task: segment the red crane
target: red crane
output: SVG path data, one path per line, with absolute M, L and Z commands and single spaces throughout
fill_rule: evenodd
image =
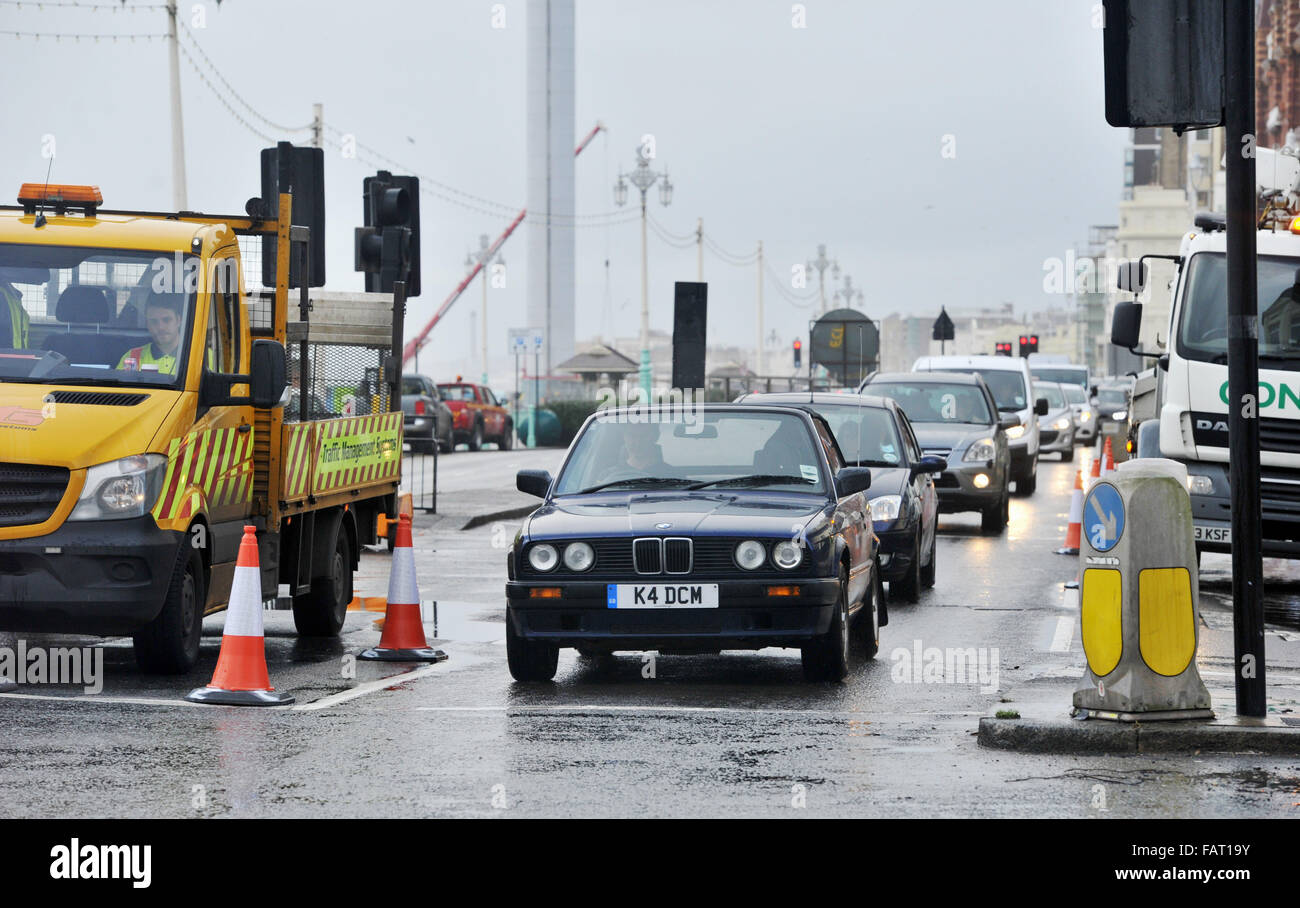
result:
M 524 219 L 528 209 L 522 209 L 489 248 L 488 254 L 482 257 L 445 300 L 417 336 L 405 344 L 403 352 L 403 366 L 412 360 L 427 340 L 429 334 L 483 268 L 483 262 L 491 259 Z M 598 133 L 605 129 L 604 124 L 598 121 L 590 131 L 578 144 L 575 149 L 575 158 L 588 146 Z

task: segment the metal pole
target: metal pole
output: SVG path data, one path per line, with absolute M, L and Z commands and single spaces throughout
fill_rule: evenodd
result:
M 323 147 L 323 104 L 314 102 L 313 106 L 312 147 L 318 148 Z
M 649 346 L 648 279 L 646 189 L 641 189 L 641 247 L 642 257 L 641 290 L 641 348 L 640 381 L 644 402 L 650 399 L 651 374 L 651 358 Z
M 520 388 L 519 373 L 519 354 L 516 348 L 514 359 L 514 374 L 515 380 L 514 385 L 513 418 L 512 429 L 517 435 L 518 417 Z
M 534 393 L 530 410 L 528 441 L 528 447 L 535 448 L 537 444 L 536 426 L 539 410 L 539 365 L 540 351 L 535 347 L 534 378 Z
M 765 335 L 764 324 L 763 281 L 763 243 L 759 240 L 757 259 L 757 343 L 755 363 L 757 376 L 761 377 L 765 374 L 764 359 L 764 339 Z
M 1254 4 L 1249 0 L 1225 0 L 1225 109 L 1227 233 L 1226 237 L 1230 476 L 1232 496 L 1231 544 L 1237 714 L 1264 718 L 1267 708 L 1262 583 L 1260 467 L 1256 244 L 1255 160 L 1253 155 L 1255 102 L 1254 69 Z
M 481 344 L 481 353 L 482 362 L 481 385 L 489 385 L 488 370 L 488 279 L 487 275 L 488 266 L 486 260 L 481 268 L 482 287 Z
M 702 217 L 697 219 L 697 281 L 702 283 L 704 279 L 703 276 L 703 238 Z
M 183 139 L 184 135 L 180 87 L 177 23 L 177 0 L 167 0 L 169 52 L 170 88 L 172 139 L 172 169 L 173 209 L 177 211 L 187 210 L 186 174 Z

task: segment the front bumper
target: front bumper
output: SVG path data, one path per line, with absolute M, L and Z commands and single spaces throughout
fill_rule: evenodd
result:
M 907 576 L 919 554 L 915 549 L 916 533 L 914 526 L 881 531 L 877 530 L 876 534 L 880 542 L 878 550 L 882 581 L 897 581 Z
M 1261 477 L 1261 506 L 1262 554 L 1268 557 L 1300 559 L 1300 490 L 1293 492 L 1293 484 L 1300 480 L 1300 474 L 1274 474 L 1266 470 Z M 1231 553 L 1231 496 L 1226 466 L 1218 463 L 1187 462 L 1188 473 L 1209 476 L 1215 485 L 1211 495 L 1190 495 L 1196 545 L 1199 550 L 1224 553 Z
M 1074 437 L 1072 427 L 1064 430 L 1046 429 L 1040 430 L 1039 437 L 1040 441 L 1039 453 L 1072 453 L 1074 445 Z
M 941 513 L 951 513 L 969 511 L 980 511 L 1000 501 L 1005 492 L 1005 482 L 1000 482 L 997 472 L 991 465 L 993 461 L 974 461 L 969 463 L 959 462 L 959 467 L 946 469 L 938 478 L 935 485 L 938 496 L 938 508 Z M 975 477 L 982 474 L 989 478 L 988 486 L 982 489 L 975 486 Z
M 157 616 L 161 609 L 184 533 L 160 530 L 151 516 L 124 520 L 66 523 L 54 532 L 38 537 L 0 541 L 0 630 L 105 635 L 122 635 L 134 632 Z
M 839 579 L 810 578 L 722 581 L 691 577 L 689 583 L 719 583 L 719 608 L 612 609 L 607 606 L 609 581 L 549 582 L 506 582 L 507 617 L 520 637 L 567 646 L 596 644 L 606 649 L 691 649 L 711 651 L 722 649 L 756 649 L 771 646 L 796 646 L 828 631 L 839 596 Z M 530 599 L 529 589 L 560 586 L 561 599 Z M 766 586 L 799 586 L 799 597 L 767 596 Z

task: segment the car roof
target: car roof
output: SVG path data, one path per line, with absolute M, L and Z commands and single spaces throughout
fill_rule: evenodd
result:
M 914 362 L 913 371 L 922 371 L 969 368 L 981 368 L 1000 371 L 1026 372 L 1029 367 L 1025 358 L 994 355 L 948 355 L 946 356 L 921 356 Z
M 867 385 L 877 382 L 887 383 L 894 382 L 929 383 L 961 384 L 978 385 L 983 383 L 983 379 L 977 374 L 961 372 L 892 372 L 873 374 L 866 379 Z
M 815 407 L 819 404 L 847 404 L 886 409 L 896 408 L 896 404 L 891 398 L 857 393 L 818 392 L 749 392 L 736 400 L 746 406 L 752 406 L 758 403 L 802 407 Z

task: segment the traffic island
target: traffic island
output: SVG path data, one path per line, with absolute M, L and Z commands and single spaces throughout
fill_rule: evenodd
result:
M 1300 755 L 1300 719 L 1270 718 L 1229 717 L 1210 721 L 1197 720 L 1143 721 L 1126 722 L 1091 718 L 1021 718 L 1017 719 L 981 718 L 977 738 L 979 746 L 1030 753 L 1057 754 L 1249 753 L 1285 755 Z

